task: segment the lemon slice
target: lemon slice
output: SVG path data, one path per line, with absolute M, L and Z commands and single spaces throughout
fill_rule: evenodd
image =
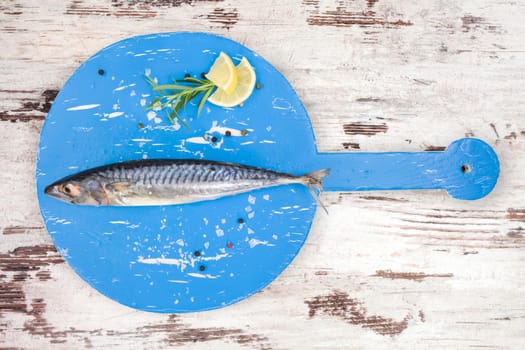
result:
M 223 90 L 228 94 L 233 92 L 237 84 L 238 77 L 237 71 L 234 64 L 229 56 L 223 52 L 221 52 L 210 69 L 209 73 L 206 74 L 206 78 L 215 84 L 219 88 Z
M 232 107 L 238 105 L 247 99 L 252 94 L 256 81 L 256 76 L 253 68 L 245 57 L 243 57 L 240 63 L 235 68 L 237 72 L 237 83 L 235 89 L 230 93 L 219 87 L 208 99 L 209 102 L 222 107 Z

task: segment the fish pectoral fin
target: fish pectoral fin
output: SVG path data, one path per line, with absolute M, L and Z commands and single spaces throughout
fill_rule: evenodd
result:
M 116 183 L 112 183 L 108 184 L 105 186 L 106 190 L 113 192 L 121 192 L 126 190 L 129 188 L 130 184 L 129 182 L 114 182 Z
M 97 205 L 101 206 L 100 205 L 104 206 L 109 205 L 109 201 L 107 196 L 105 193 L 98 191 L 90 194 L 95 202 L 91 204 Z

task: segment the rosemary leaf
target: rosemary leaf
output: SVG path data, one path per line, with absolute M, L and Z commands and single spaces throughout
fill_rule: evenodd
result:
M 186 82 L 198 84 L 200 85 L 205 84 L 210 82 L 209 80 L 205 79 L 199 79 L 191 77 L 187 77 L 183 79 L 178 79 L 174 81 L 178 83 L 182 82 Z
M 201 115 L 200 114 L 204 105 L 206 101 L 209 97 L 213 91 L 213 89 L 208 89 L 204 94 L 200 101 L 198 105 L 197 115 Z
M 165 110 L 168 120 L 173 124 L 174 124 L 174 122 L 173 118 L 172 113 L 169 113 L 168 110 Z
M 157 85 L 157 84 L 154 79 L 149 76 L 145 76 L 146 81 L 151 85 L 153 86 L 153 87 Z
M 160 102 L 162 99 L 162 97 L 158 97 L 154 99 L 153 99 L 148 107 L 146 107 L 146 110 L 152 110 L 157 107 L 157 106 Z
M 202 95 L 197 107 L 197 116 L 199 116 L 206 101 L 210 96 L 216 87 L 212 82 L 206 79 L 200 79 L 189 77 L 183 79 L 173 80 L 175 84 L 159 84 L 152 78 L 146 75 L 145 79 L 151 86 L 153 91 L 160 95 L 153 99 L 146 109 L 147 110 L 160 108 L 166 110 L 166 114 L 168 119 L 172 124 L 175 123 L 175 118 L 183 125 L 189 129 L 187 124 L 179 114 L 181 110 L 185 110 L 185 106 L 198 96 Z
M 188 89 L 188 86 L 172 84 L 165 84 L 161 85 L 157 85 L 153 87 L 154 92 L 155 91 L 166 90 L 184 90 Z
M 190 127 L 176 111 L 172 110 L 172 112 L 170 113 L 168 113 L 168 118 L 172 124 L 175 124 L 173 117 L 174 116 L 176 117 L 179 123 L 183 125 L 186 129 L 190 130 Z

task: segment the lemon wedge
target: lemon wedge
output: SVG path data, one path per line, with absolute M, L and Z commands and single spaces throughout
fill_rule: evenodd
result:
M 229 56 L 223 52 L 221 52 L 206 75 L 206 78 L 216 85 L 220 89 L 221 89 L 227 94 L 231 94 L 236 87 L 238 78 L 238 74 L 234 64 Z
M 240 63 L 235 68 L 237 76 L 237 80 L 236 85 L 232 92 L 228 93 L 228 91 L 219 87 L 208 99 L 209 102 L 222 107 L 232 107 L 238 105 L 247 99 L 252 94 L 256 81 L 256 76 L 253 68 L 245 57 L 243 57 Z

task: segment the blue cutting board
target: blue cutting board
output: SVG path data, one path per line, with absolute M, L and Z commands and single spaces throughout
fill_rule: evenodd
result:
M 306 240 L 316 209 L 316 200 L 302 185 L 286 185 L 195 204 L 151 207 L 91 207 L 71 205 L 46 196 L 43 189 L 58 179 L 91 168 L 112 163 L 137 159 L 182 158 L 215 160 L 243 164 L 298 175 L 325 168 L 332 170 L 323 183 L 325 191 L 350 191 L 420 189 L 446 190 L 451 196 L 461 199 L 478 199 L 489 193 L 496 183 L 499 172 L 498 159 L 491 147 L 478 139 L 462 139 L 452 143 L 444 152 L 392 153 L 317 153 L 313 131 L 306 110 L 287 80 L 266 60 L 240 44 L 222 37 L 201 33 L 164 33 L 130 38 L 105 48 L 86 61 L 65 84 L 56 99 L 42 129 L 36 172 L 38 198 L 45 225 L 57 248 L 72 268 L 87 282 L 104 295 L 123 304 L 140 310 L 175 313 L 214 309 L 237 302 L 260 290 L 277 277 L 290 263 Z M 241 107 L 222 108 L 207 103 L 200 117 L 196 117 L 196 105 L 189 105 L 182 114 L 191 129 L 168 123 L 163 111 L 147 111 L 146 107 L 155 96 L 145 79 L 146 74 L 164 84 L 188 74 L 197 77 L 207 71 L 221 51 L 230 55 L 236 64 L 244 56 L 252 63 L 261 86 Z

